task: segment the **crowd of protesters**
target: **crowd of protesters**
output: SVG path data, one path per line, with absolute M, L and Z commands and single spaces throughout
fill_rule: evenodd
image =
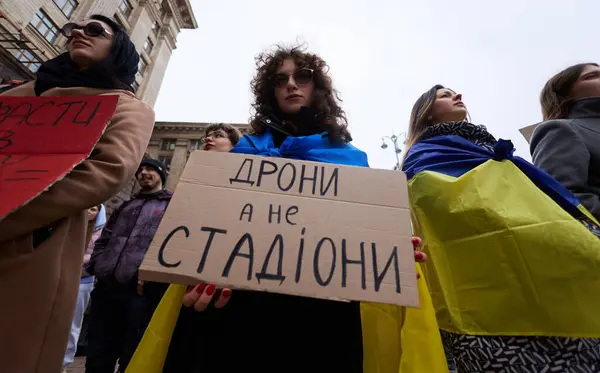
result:
M 506 239 L 510 226 L 504 232 L 476 220 L 456 220 L 452 223 L 474 236 L 486 236 L 487 241 L 462 241 L 444 230 L 444 217 L 467 205 L 467 199 L 489 187 L 469 178 L 493 162 L 514 165 L 514 169 L 494 168 L 511 193 L 533 193 L 565 222 L 563 236 L 586 247 L 572 248 L 555 236 L 538 234 L 530 253 L 541 247 L 565 267 L 576 265 L 571 284 L 585 284 L 584 289 L 600 289 L 600 254 L 592 248 L 600 234 L 600 67 L 590 62 L 567 67 L 549 80 L 540 95 L 543 122 L 537 126 L 530 140 L 533 164 L 516 157 L 510 141 L 496 139 L 484 126 L 471 123 L 462 95 L 443 85 L 434 85 L 416 100 L 410 118 L 403 169 L 409 180 L 409 192 L 414 203 L 415 259 L 426 270 L 418 281 L 422 304 L 432 304 L 419 310 L 357 302 L 343 302 L 263 292 L 219 289 L 213 283 L 191 286 L 181 300 L 182 306 L 161 371 L 186 373 L 255 371 L 386 373 L 446 372 L 450 369 L 463 373 L 538 372 L 600 372 L 600 329 L 595 301 L 580 296 L 578 286 L 555 286 L 562 274 L 544 273 L 546 262 L 523 258 L 526 254 Z M 73 361 L 86 307 L 91 302 L 87 325 L 86 373 L 125 373 L 153 316 L 169 284 L 140 281 L 137 273 L 174 193 L 166 189 L 167 168 L 156 159 L 142 159 L 154 125 L 154 110 L 136 98 L 133 86 L 140 56 L 124 30 L 112 19 L 98 15 L 62 26 L 61 32 L 69 41 L 67 52 L 42 64 L 33 81 L 8 84 L 0 96 L 79 96 L 116 95 L 119 99 L 113 116 L 90 156 L 55 184 L 0 221 L 0 366 L 7 372 L 32 373 L 58 373 Z M 250 134 L 243 136 L 231 125 L 215 124 L 206 128 L 202 151 L 228 152 L 369 167 L 367 154 L 353 146 L 347 119 L 324 59 L 303 49 L 278 47 L 256 57 L 256 73 L 250 85 L 254 100 Z M 103 203 L 119 192 L 134 175 L 141 190 L 107 217 Z M 527 227 L 551 224 L 539 211 L 540 205 L 526 200 L 518 205 Z M 555 308 L 541 307 L 548 287 L 556 292 L 555 299 L 569 299 Z M 443 187 L 449 202 L 434 205 L 431 200 L 447 201 L 434 187 L 462 179 L 462 186 Z M 429 317 L 435 324 L 435 328 L 410 329 Z M 504 211 L 482 208 L 483 221 Z M 469 248 L 470 264 L 466 265 L 460 249 Z M 485 293 L 474 294 L 474 284 L 484 284 Z

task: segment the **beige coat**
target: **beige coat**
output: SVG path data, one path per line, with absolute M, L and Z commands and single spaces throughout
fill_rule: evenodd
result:
M 70 96 L 119 95 L 119 101 L 116 111 L 91 156 L 48 190 L 0 222 L 0 372 L 5 373 L 60 373 L 77 296 L 85 247 L 86 226 L 86 212 L 89 207 L 103 203 L 121 190 L 135 173 L 149 141 L 154 123 L 154 113 L 151 107 L 143 103 L 127 91 L 95 89 L 79 87 L 75 88 L 54 88 L 44 92 L 41 96 Z M 50 224 L 55 226 L 52 236 L 35 249 L 32 248 L 32 231 Z M 33 83 L 29 83 L 2 93 L 7 96 L 34 96 Z

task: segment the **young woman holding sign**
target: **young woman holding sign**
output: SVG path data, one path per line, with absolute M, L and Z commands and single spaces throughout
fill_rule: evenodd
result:
M 0 312 L 0 364 L 6 372 L 58 372 L 61 368 L 75 306 L 81 274 L 87 223 L 86 218 L 87 208 L 104 202 L 119 192 L 135 173 L 148 143 L 154 122 L 153 109 L 136 98 L 132 87 L 138 67 L 139 56 L 125 31 L 112 20 L 103 16 L 95 15 L 86 20 L 66 24 L 60 31 L 68 40 L 68 52 L 43 63 L 37 72 L 35 80 L 4 91 L 3 96 L 80 96 L 117 95 L 119 99 L 116 110 L 90 156 L 59 181 L 0 222 L 0 292 L 3 306 Z
M 496 140 L 484 127 L 467 122 L 467 111 L 460 94 L 437 84 L 422 95 L 413 106 L 407 143 L 408 151 L 402 167 L 409 180 L 409 191 L 416 232 L 424 238 L 429 259 L 425 267 L 427 277 L 445 344 L 456 360 L 458 371 L 468 373 L 533 372 L 600 372 L 600 324 L 597 317 L 600 301 L 588 295 L 600 292 L 600 244 L 592 217 L 572 194 L 549 175 L 519 157 L 514 156 L 512 142 L 505 140 Z
M 215 307 L 197 315 L 198 323 L 188 339 L 188 346 L 172 343 L 163 372 L 259 371 L 264 373 L 279 372 L 340 372 L 349 373 L 446 372 L 445 361 L 433 312 L 425 284 L 420 280 L 421 309 L 410 309 L 387 305 L 332 301 L 263 292 L 237 290 L 216 292 L 214 285 L 199 285 L 184 297 L 184 304 L 202 312 L 215 297 Z M 242 138 L 232 152 L 260 155 L 275 154 L 300 160 L 315 160 L 314 154 L 318 152 L 318 161 L 368 167 L 366 154 L 352 146 L 345 115 L 327 72 L 327 65 L 320 57 L 297 48 L 280 48 L 273 52 L 261 54 L 257 59 L 257 73 L 251 84 L 255 99 L 254 108 L 256 112 L 251 121 L 254 134 Z M 415 257 L 419 262 L 425 259 L 422 252 L 416 252 Z M 295 147 L 296 142 L 303 142 L 305 146 Z M 415 238 L 414 243 L 420 246 L 420 240 Z M 177 341 L 177 331 L 172 340 Z

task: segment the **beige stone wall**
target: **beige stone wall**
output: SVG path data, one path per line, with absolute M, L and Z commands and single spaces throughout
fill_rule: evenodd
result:
M 188 147 L 189 141 L 186 139 L 178 139 L 176 143 L 175 149 L 172 155 L 171 168 L 170 167 L 169 177 L 167 181 L 167 187 L 172 190 L 175 190 L 177 184 L 180 178 L 188 158 Z
M 190 21 L 189 16 L 193 17 L 191 10 L 181 5 L 173 10 L 185 13 L 189 19 L 180 25 L 173 15 L 162 15 L 154 2 L 149 0 L 130 0 L 134 12 L 126 20 L 118 9 L 120 0 L 78 0 L 79 5 L 70 20 L 80 20 L 92 14 L 100 14 L 110 17 L 116 16 L 125 25 L 138 51 L 145 55 L 149 63 L 137 94 L 142 100 L 151 105 L 155 103 L 173 50 L 176 45 L 176 37 L 182 28 L 197 28 L 195 20 Z M 44 39 L 30 23 L 38 9 L 42 8 L 59 28 L 69 21 L 52 0 L 0 0 L 0 10 L 9 20 L 15 24 L 16 29 L 9 28 L 12 33 L 21 33 L 33 43 L 32 53 L 43 61 L 54 57 L 63 52 L 66 41 L 65 37 L 59 36 L 53 45 Z M 110 213 L 125 200 L 129 199 L 138 189 L 136 180 L 132 179 L 127 186 L 117 195 L 105 203 Z M 187 158 L 188 141 L 182 139 L 177 146 L 177 156 L 173 155 L 173 161 L 178 163 L 180 169 L 172 180 L 178 180 Z M 149 145 L 149 157 L 158 158 L 160 141 L 155 139 Z M 145 40 L 149 35 L 154 41 L 153 52 L 149 55 L 142 51 Z M 154 20 L 163 22 L 159 35 L 154 35 L 151 30 Z
M 84 18 L 93 14 L 99 14 L 104 15 L 109 17 L 113 17 L 118 8 L 120 0 L 95 0 L 91 1 L 87 0 L 89 7 L 87 7 L 87 11 L 78 18 Z
M 172 54 L 172 50 L 164 36 L 160 36 L 158 41 L 158 45 L 153 46 L 155 50 L 153 53 L 154 60 L 148 68 L 147 76 L 141 88 L 141 92 L 139 96 L 141 100 L 153 106 L 155 104 L 166 70 L 168 64 Z
M 52 0 L 4 0 L 0 2 L 1 10 L 8 15 L 10 15 L 10 19 L 15 23 L 22 28 L 26 26 L 30 23 L 38 9 L 47 4 L 52 4 Z
M 150 34 L 152 25 L 154 21 L 146 7 L 140 7 L 140 13 L 133 27 L 130 32 L 130 37 L 136 46 L 137 51 L 141 53 L 144 43 L 149 34 Z

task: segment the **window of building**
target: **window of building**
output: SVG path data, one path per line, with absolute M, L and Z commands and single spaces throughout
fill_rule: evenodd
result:
M 157 21 L 154 21 L 151 28 L 152 32 L 156 35 L 158 35 L 159 30 L 160 32 L 160 27 Z
M 160 156 L 158 159 L 160 162 L 164 164 L 168 172 L 169 171 L 170 171 L 171 164 L 172 158 L 171 156 Z
M 151 38 L 147 38 L 144 43 L 143 48 L 145 52 L 149 55 L 150 55 L 154 46 L 153 42 L 149 39 Z
M 123 15 L 127 18 L 130 16 L 133 10 L 133 6 L 131 4 L 129 0 L 120 0 L 119 7 L 119 9 Z
M 29 70 L 34 73 L 38 70 L 41 65 L 42 61 L 31 53 L 29 50 L 23 49 L 12 49 L 11 52 L 15 58 Z
M 176 139 L 163 139 L 161 145 L 161 150 L 168 151 L 175 151 Z
M 127 29 L 123 23 L 120 18 L 117 14 L 116 12 L 113 16 L 113 18 L 117 24 L 123 28 L 123 29 Z
M 79 5 L 77 1 L 75 0 L 53 0 L 53 1 L 56 5 L 63 13 L 67 18 L 71 17 L 78 6 Z
M 202 148 L 203 141 L 201 140 L 203 139 L 195 139 L 189 141 L 189 151 L 197 150 Z
M 146 71 L 148 63 L 146 61 L 144 57 L 141 57 L 139 63 L 138 67 L 138 71 L 141 76 L 143 76 Z
M 53 43 L 57 37 L 59 32 L 59 28 L 58 27 L 43 10 L 40 9 L 35 15 L 32 24 L 35 28 L 48 42 Z

